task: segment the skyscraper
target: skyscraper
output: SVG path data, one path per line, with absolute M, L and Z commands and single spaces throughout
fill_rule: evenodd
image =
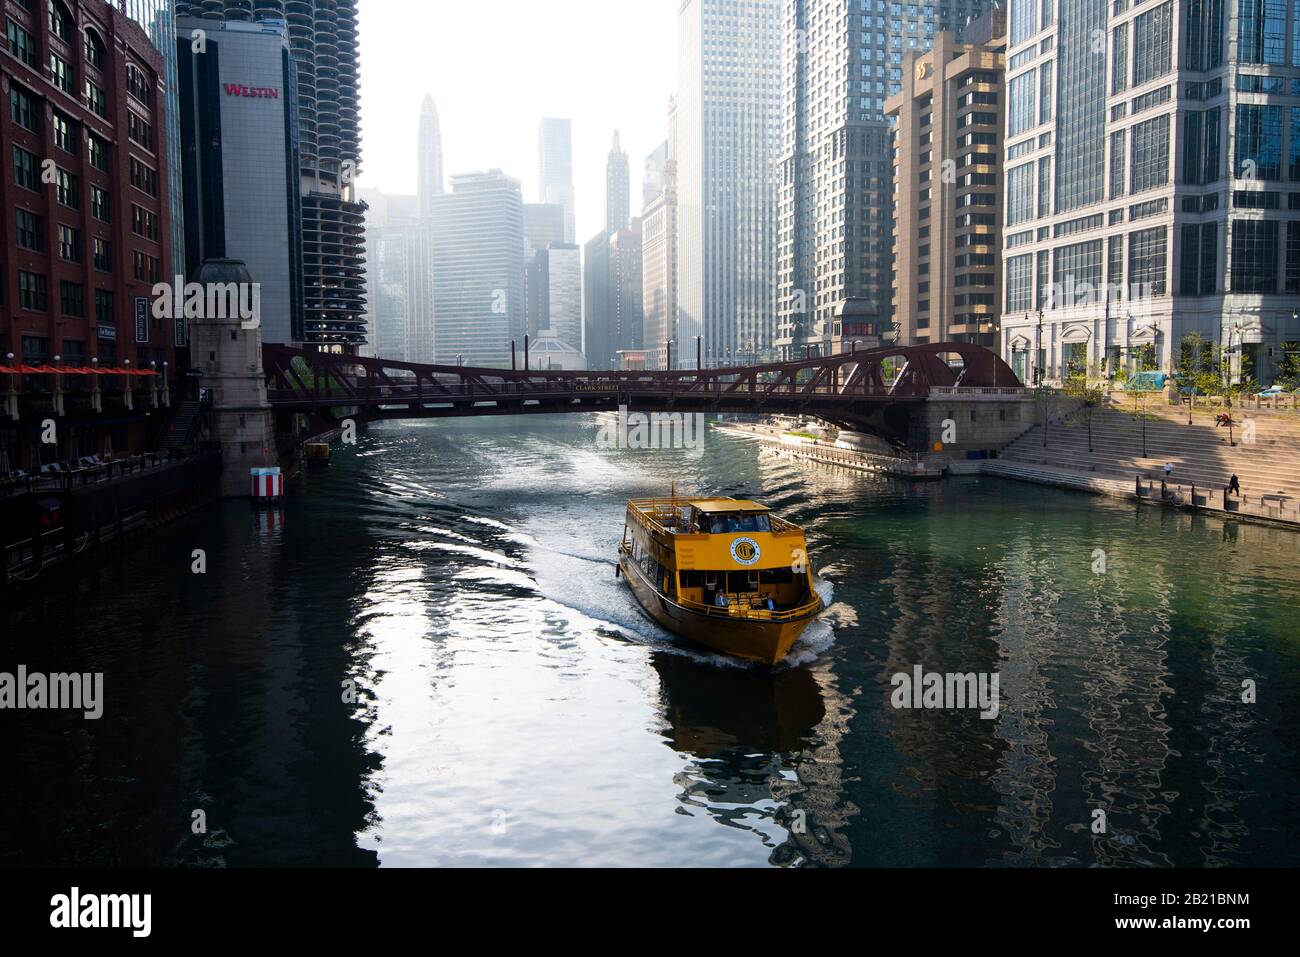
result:
M 1023 380 L 1060 380 L 1077 373 L 1114 375 L 1143 370 L 1173 371 L 1184 352 L 1227 353 L 1232 376 L 1270 381 L 1284 342 L 1300 337 L 1295 311 L 1300 291 L 1300 203 L 1293 189 L 1300 172 L 1300 26 L 1295 5 L 1276 0 L 1194 1 L 1186 4 L 1092 0 L 1015 1 L 1010 4 L 1005 161 L 1003 354 Z
M 512 340 L 522 349 L 525 314 L 523 206 L 520 182 L 495 170 L 451 176 L 451 192 L 433 198 L 430 223 L 433 250 L 435 362 L 509 368 Z
M 361 190 L 361 196 L 366 206 L 367 272 L 367 313 L 369 345 L 364 354 L 407 361 L 434 362 L 434 339 L 432 243 L 427 217 L 420 216 L 418 198 L 413 195 L 391 195 L 372 190 Z
M 296 75 L 303 224 L 304 310 L 304 342 L 326 350 L 352 351 L 364 343 L 366 325 L 364 207 L 355 201 L 355 180 L 360 168 L 359 79 L 357 53 L 357 0 L 176 0 L 176 13 L 210 19 L 249 22 L 268 19 L 286 22 Z
M 417 193 L 421 217 L 429 216 L 432 197 L 444 193 L 443 158 L 439 119 L 435 104 L 431 96 L 426 96 L 421 109 L 418 131 L 418 155 L 417 159 L 418 177 Z
M 630 171 L 627 153 L 621 149 L 619 134 L 616 130 L 613 135 L 613 144 L 608 156 L 606 170 L 606 189 L 605 232 L 611 235 L 626 227 L 630 217 Z
M 894 124 L 894 240 L 893 315 L 902 345 L 961 341 L 996 347 L 1001 263 L 1001 232 L 998 226 L 1002 194 L 1001 132 L 1004 113 L 1005 11 L 991 8 L 959 37 L 947 31 L 938 34 L 930 51 L 909 50 L 904 56 L 903 89 L 887 101 L 886 110 Z
M 640 218 L 632 218 L 628 225 L 612 234 L 609 241 L 610 254 L 609 269 L 611 294 L 610 333 L 611 347 L 616 357 L 621 352 L 640 350 L 644 347 L 643 274 L 642 228 Z M 621 361 L 610 368 L 624 367 Z
M 574 191 L 572 164 L 571 121 L 567 119 L 545 118 L 540 122 L 538 134 L 539 176 L 539 203 L 561 205 L 564 209 L 564 231 L 563 242 L 574 243 L 576 234 Z
M 642 208 L 649 206 L 660 194 L 664 186 L 666 169 L 669 158 L 669 144 L 667 139 L 645 157 L 642 182 Z
M 928 3 L 853 3 L 848 0 L 781 0 L 783 33 L 777 259 L 778 351 L 786 356 L 839 351 L 867 331 L 880 336 L 889 328 L 891 288 L 891 162 L 884 99 L 900 90 L 904 50 L 928 49 L 937 30 L 957 30 L 986 6 L 985 0 L 944 0 Z M 843 315 L 854 315 L 854 330 L 844 330 Z
M 526 331 L 533 339 L 548 328 L 549 285 L 552 279 L 547 264 L 541 261 L 541 254 L 554 246 L 565 245 L 566 212 L 563 206 L 556 204 L 526 204 L 523 208 L 524 236 L 524 260 L 527 276 Z M 576 287 L 567 294 L 581 300 L 580 266 L 579 273 L 573 277 Z M 580 331 L 572 343 L 576 349 L 582 348 Z
M 525 203 L 523 209 L 525 246 L 526 252 L 535 252 L 555 244 L 564 243 L 564 235 L 567 224 L 564 207 L 554 204 L 539 204 Z
M 185 275 L 196 274 L 206 260 L 227 258 L 241 260 L 260 289 L 262 339 L 269 343 L 301 342 L 304 337 L 304 283 L 301 202 L 299 192 L 297 109 L 291 95 L 293 81 L 287 34 L 283 24 L 209 20 L 179 16 L 173 54 L 177 62 L 181 149 L 185 210 Z M 195 52 L 191 38 L 196 29 L 206 33 L 202 52 Z M 259 170 L 255 178 L 245 175 L 250 167 Z
M 582 344 L 582 309 L 581 252 L 576 245 L 559 243 L 537 251 L 532 269 L 537 273 L 538 305 L 535 321 L 539 327 L 533 337 L 546 333 L 580 353 Z
M 409 308 L 408 291 L 410 271 L 408 233 L 404 230 L 383 227 L 371 224 L 368 213 L 367 228 L 367 288 L 368 348 L 363 354 L 406 362 Z
M 657 194 L 650 196 L 642 214 L 643 346 L 647 351 L 647 369 L 667 370 L 669 361 L 669 342 L 677 337 L 678 294 L 677 289 L 677 216 L 675 144 L 675 106 L 670 104 L 669 139 L 651 156 L 663 158 Z
M 749 361 L 769 353 L 774 340 L 776 177 L 774 164 L 780 144 L 780 0 L 684 0 L 679 9 L 676 95 L 678 240 L 678 331 L 684 346 L 702 335 L 704 360 L 709 367 Z
M 610 238 L 607 232 L 601 231 L 584 244 L 582 273 L 583 283 L 583 350 L 589 369 L 598 370 L 612 369 L 616 367 L 613 327 L 613 286 L 610 267 Z

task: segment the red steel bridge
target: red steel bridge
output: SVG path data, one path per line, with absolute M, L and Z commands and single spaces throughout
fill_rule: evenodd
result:
M 300 350 L 272 344 L 262 346 L 269 400 L 277 412 L 309 412 L 336 418 L 359 415 L 371 420 L 411 418 L 611 411 L 623 406 L 638 412 L 808 414 L 850 430 L 874 434 L 902 449 L 909 447 L 917 412 L 936 388 L 1018 390 L 1024 387 L 1011 368 L 989 349 L 968 343 L 941 343 L 917 346 L 880 348 L 812 359 L 717 369 L 658 371 L 573 371 L 502 369 L 420 364 Z

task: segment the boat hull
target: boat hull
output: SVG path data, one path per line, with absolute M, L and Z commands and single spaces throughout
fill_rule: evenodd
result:
M 659 592 L 646 580 L 639 567 L 620 556 L 619 565 L 622 575 L 645 612 L 660 625 L 671 632 L 717 652 L 770 665 L 779 663 L 808 626 L 821 612 L 821 607 L 800 618 L 780 622 L 738 617 L 730 618 L 702 613 L 679 605 Z

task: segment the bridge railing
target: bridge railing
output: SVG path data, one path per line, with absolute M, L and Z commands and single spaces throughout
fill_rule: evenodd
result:
M 1034 391 L 1024 387 L 969 387 L 955 386 L 953 387 L 933 387 L 929 388 L 929 395 L 937 397 L 962 396 L 1021 397 Z
M 847 388 L 828 384 L 815 386 L 744 382 L 666 382 L 662 381 L 542 382 L 458 383 L 435 388 L 427 384 L 364 386 L 361 379 L 352 389 L 329 388 L 309 390 L 268 388 L 268 398 L 274 404 L 374 404 L 419 402 L 434 404 L 472 399 L 515 398 L 548 398 L 623 393 L 686 398 L 709 396 L 720 398 L 734 397 L 873 398 L 915 398 L 924 396 L 924 390 L 912 387 L 897 388 L 866 386 Z

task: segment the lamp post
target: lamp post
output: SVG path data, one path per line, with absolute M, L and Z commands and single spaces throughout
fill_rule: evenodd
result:
M 1042 330 L 1043 324 L 1043 312 L 1040 308 L 1037 312 L 1037 320 L 1035 346 L 1033 365 L 1035 383 L 1040 389 L 1040 396 L 1043 381 L 1045 377 L 1045 370 L 1043 366 L 1043 353 L 1044 355 Z M 1028 321 L 1027 313 L 1024 320 Z
M 62 355 L 55 355 L 53 358 L 53 366 L 56 370 L 54 374 L 54 408 L 55 414 L 61 417 L 64 415 L 64 407 L 62 385 L 62 376 L 61 369 Z
M 18 397 L 14 373 L 10 371 L 6 399 L 7 413 L 11 419 L 16 421 L 19 417 L 18 412 Z M 15 353 L 9 352 L 6 356 L 6 364 L 10 369 L 14 368 Z
M 1233 358 L 1236 352 L 1236 348 L 1233 343 L 1234 337 L 1239 335 L 1241 327 L 1240 320 L 1233 320 L 1228 328 L 1228 341 L 1224 350 L 1225 360 L 1222 364 L 1223 366 L 1225 392 L 1231 387 L 1234 375 L 1233 368 Z
M 696 345 L 697 367 L 697 371 L 702 371 L 702 336 L 700 335 L 695 336 Z

